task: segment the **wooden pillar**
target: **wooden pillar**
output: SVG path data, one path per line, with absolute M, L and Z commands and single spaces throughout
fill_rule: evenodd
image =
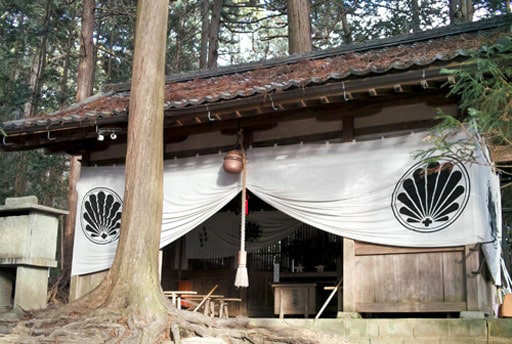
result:
M 163 250 L 161 249 L 159 250 L 158 259 L 158 273 L 160 283 L 162 281 L 162 277 L 163 261 Z
M 353 140 L 354 138 L 354 117 L 343 117 L 342 122 L 342 142 L 349 142 Z
M 354 240 L 343 238 L 343 312 L 355 312 L 355 290 L 354 281 L 355 259 Z
M 473 271 L 477 271 L 479 267 L 479 245 L 466 245 L 465 248 L 465 275 L 466 291 L 466 295 L 467 311 L 479 311 L 480 305 L 478 285 L 478 275 L 473 273 Z
M 337 260 L 337 282 L 343 280 L 343 256 L 341 251 L 340 253 Z M 342 312 L 343 310 L 343 285 L 340 285 L 342 287 L 338 288 L 337 297 L 337 312 Z

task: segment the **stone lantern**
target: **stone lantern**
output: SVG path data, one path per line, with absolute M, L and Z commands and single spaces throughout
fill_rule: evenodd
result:
M 24 310 L 40 309 L 46 307 L 49 269 L 57 267 L 57 262 L 55 258 L 59 224 L 59 216 L 66 215 L 66 211 L 39 205 L 36 196 L 17 198 L 7 198 L 4 206 L 0 206 L 0 309 L 20 308 Z

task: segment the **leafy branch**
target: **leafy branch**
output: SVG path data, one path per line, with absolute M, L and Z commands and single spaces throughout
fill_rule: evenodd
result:
M 459 119 L 441 112 L 437 118 L 441 121 L 433 130 L 429 136 L 429 142 L 433 144 L 433 148 L 418 152 L 417 156 L 423 159 L 433 159 L 435 155 L 452 155 L 464 161 L 475 162 L 474 152 L 476 145 L 486 144 L 489 148 L 501 146 L 512 147 L 512 37 L 499 38 L 495 44 L 481 47 L 478 51 L 474 52 L 469 60 L 458 69 L 446 69 L 441 72 L 455 77 L 456 83 L 451 86 L 448 96 L 456 96 L 460 98 L 459 109 L 466 115 Z M 465 139 L 453 141 L 453 133 L 462 130 L 468 135 Z M 497 161 L 495 161 L 496 167 L 500 167 Z

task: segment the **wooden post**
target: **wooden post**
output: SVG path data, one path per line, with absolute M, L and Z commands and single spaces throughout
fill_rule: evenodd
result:
M 158 259 L 158 269 L 159 279 L 160 283 L 162 281 L 162 277 L 163 261 L 163 250 L 159 250 Z
M 343 117 L 342 122 L 342 142 L 349 142 L 353 140 L 354 138 L 354 117 Z
M 477 271 L 479 266 L 479 245 L 465 245 L 465 275 L 466 291 L 466 295 L 467 311 L 479 311 L 479 304 L 478 277 L 480 275 L 476 275 L 471 272 Z
M 355 259 L 354 240 L 343 238 L 343 312 L 355 312 L 354 277 L 355 264 Z

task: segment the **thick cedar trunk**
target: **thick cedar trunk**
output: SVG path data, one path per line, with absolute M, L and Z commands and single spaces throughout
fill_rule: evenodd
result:
M 201 41 L 200 58 L 199 65 L 201 69 L 207 67 L 208 43 L 209 16 L 209 0 L 202 0 L 201 11 L 202 24 L 201 31 Z
M 112 281 L 112 288 L 108 300 L 111 307 L 127 307 L 139 319 L 143 321 L 142 328 L 144 338 L 160 336 L 167 323 L 167 312 L 158 277 L 158 255 L 163 202 L 163 115 L 164 77 L 166 42 L 166 32 L 169 0 L 139 0 L 137 8 L 136 34 L 129 109 L 128 138 L 126 161 L 125 190 L 119 242 L 113 266 L 105 279 Z
M 221 16 L 221 12 L 222 8 L 223 0 L 214 0 L 212 10 L 211 20 L 209 30 L 208 58 L 207 64 L 208 68 L 213 68 L 217 67 L 218 51 L 218 44 L 220 28 Z
M 80 102 L 86 99 L 92 94 L 92 90 L 94 71 L 94 45 L 93 41 L 94 23 L 95 0 L 84 0 L 82 4 L 82 12 L 80 42 L 80 57 L 78 69 L 76 102 Z M 80 156 L 72 156 L 70 159 L 70 169 L 68 179 L 68 209 L 69 213 L 66 219 L 63 236 L 63 246 L 64 266 L 62 267 L 64 277 L 63 284 L 67 286 L 70 276 L 73 251 L 74 232 L 76 217 L 77 200 L 76 185 L 80 175 Z
M 288 16 L 288 28 L 289 54 L 293 54 L 310 52 L 312 49 L 311 32 L 310 9 L 310 5 L 309 0 L 287 0 L 288 6 L 287 5 Z

